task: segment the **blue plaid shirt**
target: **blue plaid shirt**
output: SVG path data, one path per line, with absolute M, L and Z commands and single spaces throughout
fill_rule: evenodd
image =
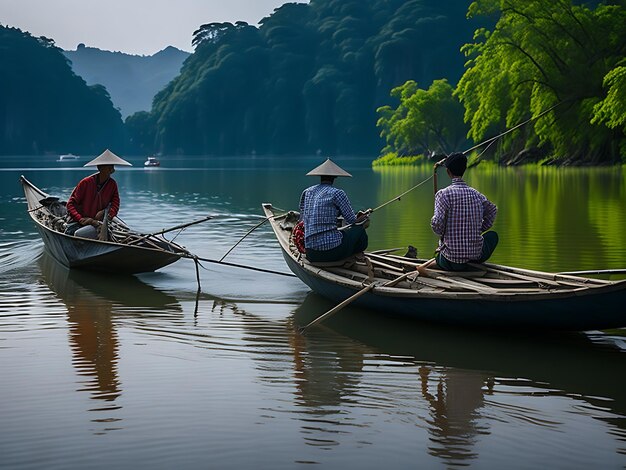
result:
M 438 191 L 435 197 L 435 207 L 434 214 L 431 220 L 431 226 L 434 232 L 441 237 L 438 249 L 447 260 L 457 263 L 464 263 L 480 258 L 483 244 L 483 238 L 481 234 L 491 228 L 495 220 L 497 212 L 497 207 L 478 191 L 470 186 L 460 178 L 453 178 L 451 185 Z
M 348 225 L 356 222 L 356 216 L 345 192 L 326 183 L 322 183 L 308 188 L 303 191 L 300 201 L 300 219 L 304 221 L 305 233 L 305 247 L 321 251 L 329 250 L 340 245 L 342 241 L 342 234 L 337 228 L 337 217 L 341 214 Z

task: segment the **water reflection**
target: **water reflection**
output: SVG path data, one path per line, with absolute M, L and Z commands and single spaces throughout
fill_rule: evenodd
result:
M 291 323 L 287 325 L 289 337 L 289 341 L 293 354 L 294 373 L 296 382 L 296 404 L 309 408 L 308 412 L 321 415 L 336 413 L 335 406 L 340 405 L 346 395 L 350 395 L 358 386 L 364 363 L 364 357 L 369 348 L 356 344 L 333 341 L 332 335 L 304 335 L 299 333 Z
M 413 416 L 417 425 L 427 425 L 429 436 L 428 452 L 452 465 L 478 457 L 474 449 L 477 434 L 489 434 L 488 428 L 478 423 L 485 393 L 491 393 L 493 386 L 493 377 L 486 373 L 425 363 L 416 355 L 401 347 L 387 352 L 388 356 L 383 360 L 393 362 L 415 376 L 414 390 L 419 390 L 419 397 L 413 394 L 411 399 L 422 399 L 428 411 L 422 422 L 418 416 Z M 299 333 L 295 324 L 304 324 L 329 308 L 331 304 L 313 294 L 309 294 L 302 305 L 297 308 L 293 318 L 291 343 L 293 347 L 295 373 L 299 380 L 297 387 L 302 404 L 311 408 L 308 413 L 320 419 L 326 414 L 335 416 L 325 420 L 338 420 L 338 408 L 346 403 L 346 397 L 355 397 L 357 391 L 367 386 L 362 383 L 364 372 L 364 363 L 376 356 L 378 361 L 382 352 L 376 342 L 367 343 L 352 334 L 346 336 L 358 340 L 350 342 L 341 341 L 337 334 L 347 335 L 345 331 L 335 328 L 318 331 L 309 330 L 306 334 Z M 385 332 L 378 329 L 386 323 L 371 324 L 370 318 L 352 318 L 356 322 L 347 330 L 370 331 L 375 336 L 385 337 Z M 324 432 L 324 427 L 316 428 L 307 423 L 303 427 L 303 432 L 317 431 L 316 439 L 309 439 L 310 444 L 320 443 L 326 445 L 333 441 L 327 438 L 333 434 L 326 431 L 326 439 L 318 436 Z M 419 338 L 407 338 L 394 331 L 390 338 L 395 346 L 410 345 L 412 349 Z M 380 404 L 375 406 L 394 406 L 393 397 L 386 397 L 384 389 L 378 399 L 386 400 L 386 405 Z
M 444 369 L 423 365 L 419 369 L 421 396 L 429 403 L 430 415 L 429 423 L 431 436 L 430 454 L 440 457 L 449 464 L 463 460 L 474 459 L 479 455 L 472 449 L 476 443 L 478 434 L 489 434 L 489 428 L 484 425 L 480 425 L 478 421 L 481 415 L 480 411 L 484 404 L 484 395 L 492 393 L 493 389 L 493 378 L 485 374 L 463 369 Z
M 92 399 L 97 400 L 99 404 L 87 411 L 104 413 L 91 421 L 105 423 L 107 427 L 97 432 L 104 432 L 119 428 L 119 424 L 113 425 L 120 420 L 115 412 L 122 408 L 116 402 L 123 392 L 118 373 L 119 351 L 119 339 L 116 329 L 116 316 L 123 312 L 128 313 L 130 307 L 139 307 L 154 310 L 181 310 L 175 298 L 145 284 L 133 276 L 125 276 L 121 278 L 113 278 L 94 273 L 66 269 L 45 252 L 38 260 L 44 281 L 49 287 L 66 306 L 69 332 L 69 342 L 73 357 L 72 363 L 77 373 L 81 378 L 79 392 L 89 392 Z
M 291 340 L 296 373 L 304 383 L 298 384 L 298 395 L 317 412 L 337 413 L 338 406 L 347 404 L 354 390 L 366 388 L 364 364 L 374 359 L 393 364 L 415 377 L 415 387 L 420 393 L 413 396 L 416 425 L 428 427 L 428 453 L 441 459 L 447 465 L 467 465 L 471 460 L 479 458 L 477 442 L 492 434 L 494 405 L 507 421 L 528 420 L 541 427 L 561 426 L 533 407 L 532 400 L 513 408 L 500 401 L 503 395 L 526 397 L 554 396 L 585 401 L 590 406 L 587 414 L 617 428 L 615 433 L 621 441 L 626 435 L 626 391 L 615 386 L 616 377 L 622 376 L 624 357 L 617 348 L 593 342 L 584 335 L 541 335 L 519 336 L 508 334 L 470 332 L 381 317 L 366 310 L 347 308 L 328 321 L 323 330 L 311 330 L 301 336 L 294 327 Z M 312 292 L 295 312 L 292 321 L 297 325 L 304 325 L 333 306 Z M 428 415 L 420 419 L 420 411 L 425 405 Z M 333 348 L 332 342 L 354 347 Z M 351 339 L 352 343 L 341 342 L 338 335 Z M 393 387 L 403 383 L 396 376 Z M 393 396 L 385 397 L 393 406 Z M 383 393 L 389 393 L 380 382 Z

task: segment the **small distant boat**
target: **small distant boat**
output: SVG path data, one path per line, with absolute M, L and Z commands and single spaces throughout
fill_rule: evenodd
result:
M 144 166 L 147 167 L 158 167 L 160 166 L 160 162 L 159 161 L 156 157 L 150 155 L 144 163 Z
M 80 159 L 80 157 L 76 155 L 69 153 L 71 154 L 66 154 L 60 155 L 57 161 L 60 162 L 62 162 L 75 161 Z

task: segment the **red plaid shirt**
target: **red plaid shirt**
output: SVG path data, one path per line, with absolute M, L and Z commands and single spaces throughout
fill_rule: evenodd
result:
M 111 203 L 108 215 L 111 218 L 115 217 L 119 210 L 120 204 L 120 200 L 117 183 L 111 178 L 106 179 L 102 186 L 98 187 L 97 178 L 97 173 L 82 179 L 74 189 L 70 197 L 67 202 L 67 210 L 72 219 L 77 222 L 84 217 L 94 218 L 99 211 L 104 209 Z
M 497 207 L 478 191 L 471 187 L 461 178 L 453 178 L 451 185 L 438 191 L 435 196 L 435 208 L 431 223 L 432 230 L 440 237 L 438 249 L 445 258 L 452 262 L 463 263 L 479 259 L 482 251 L 483 241 L 482 233 L 491 228 L 495 220 L 497 212 Z

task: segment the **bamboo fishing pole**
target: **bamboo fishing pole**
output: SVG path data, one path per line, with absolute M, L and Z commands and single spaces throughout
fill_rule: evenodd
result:
M 487 144 L 487 148 L 479 156 L 483 154 L 489 147 L 499 139 L 530 122 L 538 119 L 554 109 L 563 102 L 559 102 L 539 114 L 528 119 L 507 130 L 472 147 L 462 152 L 464 155 Z M 399 201 L 402 197 L 433 178 L 434 192 L 437 193 L 437 169 L 444 164 L 447 157 L 446 153 L 443 158 L 441 159 L 434 164 L 434 170 L 433 175 L 414 186 L 401 194 L 373 209 L 368 212 L 368 214 L 380 209 L 393 202 Z
M 275 219 L 282 218 L 287 216 L 287 214 L 282 214 L 282 215 L 266 217 L 258 224 L 251 229 L 232 246 L 222 257 L 218 262 L 222 262 L 242 241 L 255 230 L 260 227 L 269 220 L 273 218 Z

